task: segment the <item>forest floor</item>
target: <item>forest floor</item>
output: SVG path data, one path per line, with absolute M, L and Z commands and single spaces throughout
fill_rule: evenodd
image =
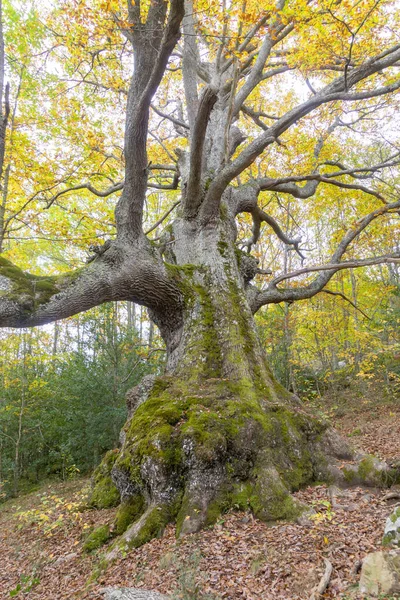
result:
M 16 597 L 32 600 L 101 600 L 101 589 L 108 586 L 133 587 L 156 590 L 183 600 L 307 600 L 324 572 L 324 558 L 328 558 L 333 566 L 333 572 L 325 598 L 355 598 L 358 581 L 357 567 L 366 554 L 380 549 L 385 520 L 393 509 L 384 498 L 385 490 L 353 488 L 345 491 L 333 506 L 331 494 L 326 486 L 320 485 L 298 491 L 296 496 L 314 508 L 316 516 L 308 526 L 291 523 L 266 524 L 254 519 L 250 514 L 233 512 L 227 514 L 212 528 L 176 541 L 173 526 L 168 527 L 162 537 L 131 551 L 105 569 L 101 566 L 101 550 L 91 555 L 85 554 L 82 549 L 85 536 L 93 527 L 112 521 L 115 510 L 77 510 L 88 481 L 76 480 L 43 486 L 38 491 L 0 505 L 0 599 Z M 384 459 L 399 458 L 400 416 L 400 401 L 371 385 L 366 391 L 350 389 L 329 394 L 318 405 L 338 429 L 350 437 L 355 446 Z

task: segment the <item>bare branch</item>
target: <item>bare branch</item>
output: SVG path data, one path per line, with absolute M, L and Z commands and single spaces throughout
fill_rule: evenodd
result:
M 320 265 L 308 267 L 284 274 L 274 279 L 270 282 L 270 286 L 275 286 L 282 281 L 301 276 L 302 275 L 314 272 L 328 271 L 332 271 L 336 272 L 345 269 L 372 266 L 377 264 L 400 263 L 400 253 L 395 253 L 386 255 L 364 259 L 346 261 L 338 263 L 329 263 L 325 265 Z
M 176 201 L 172 206 L 162 217 L 160 217 L 152 227 L 145 232 L 145 236 L 149 234 L 157 228 L 170 214 L 175 208 L 181 204 L 181 201 Z
M 165 113 L 158 108 L 153 105 L 155 104 L 151 104 L 152 109 L 157 115 L 170 121 L 175 125 L 182 128 L 189 130 L 189 125 L 173 116 Z
M 327 264 L 308 267 L 284 274 L 274 279 L 269 283 L 267 288 L 252 297 L 252 306 L 254 313 L 263 305 L 271 303 L 278 303 L 284 301 L 290 302 L 303 299 L 310 298 L 322 291 L 336 272 L 343 269 L 354 268 L 383 264 L 398 263 L 400 259 L 400 252 L 364 259 L 345 261 L 340 261 L 350 245 L 377 217 L 400 210 L 400 201 L 391 204 L 387 204 L 363 217 L 344 236 L 338 245 L 330 260 Z M 286 288 L 277 288 L 278 283 L 313 272 L 321 272 L 309 285 L 304 287 Z
M 98 189 L 89 183 L 84 183 L 75 185 L 60 191 L 55 194 L 48 200 L 45 208 L 49 209 L 56 200 L 61 196 L 66 194 L 84 189 L 99 197 L 107 197 L 123 189 L 125 183 L 124 181 L 120 181 L 103 190 Z M 172 183 L 168 185 L 164 185 L 148 182 L 146 187 L 157 189 L 174 190 L 178 188 L 179 177 L 175 165 L 149 164 L 147 168 L 152 171 L 155 170 L 161 170 L 174 171 L 174 174 Z M 38 197 L 43 192 L 38 192 L 25 203 L 24 208 L 34 199 Z
M 262 112 L 258 112 L 254 110 L 246 105 L 242 105 L 241 110 L 244 114 L 249 116 L 253 121 L 256 125 L 265 131 L 269 128 L 261 119 L 261 117 L 270 119 L 277 120 L 278 117 L 268 115 Z
M 387 202 L 383 195 L 372 189 L 360 184 L 352 184 L 332 179 L 336 177 L 349 176 L 355 179 L 363 179 L 372 178 L 374 174 L 392 166 L 396 166 L 400 164 L 399 153 L 397 152 L 386 160 L 372 166 L 364 167 L 347 168 L 342 164 L 332 161 L 325 161 L 323 164 L 340 167 L 341 170 L 322 174 L 315 172 L 311 174 L 302 176 L 292 176 L 273 179 L 271 178 L 261 178 L 256 181 L 262 191 L 272 191 L 290 194 L 294 197 L 302 199 L 309 198 L 315 193 L 317 188 L 320 183 L 324 183 L 345 189 L 351 189 L 360 191 L 373 196 L 385 203 Z M 316 159 L 323 145 L 319 142 L 314 153 Z M 306 185 L 302 186 L 298 186 L 296 182 L 307 181 Z
M 271 227 L 278 238 L 285 244 L 293 247 L 302 259 L 305 258 L 300 249 L 301 238 L 291 238 L 285 234 L 275 219 L 260 208 L 257 205 L 251 212 L 253 220 L 252 238 L 243 242 L 242 245 L 247 247 L 248 251 L 250 252 L 252 246 L 259 240 L 261 227 L 261 222 L 265 222 Z
M 245 185 L 232 190 L 235 204 L 234 211 L 235 215 L 245 212 L 251 214 L 253 221 L 252 236 L 250 239 L 239 242 L 241 246 L 246 247 L 249 253 L 252 247 L 259 240 L 261 231 L 261 223 L 266 222 L 272 228 L 274 232 L 281 241 L 286 244 L 293 247 L 302 259 L 306 258 L 301 252 L 299 247 L 301 240 L 300 238 L 291 238 L 285 234 L 276 220 L 272 216 L 268 214 L 257 205 L 258 197 L 260 191 L 260 187 L 254 181 L 252 185 Z
M 124 180 L 111 186 L 105 190 L 99 190 L 93 186 L 89 183 L 85 183 L 70 187 L 62 190 L 53 196 L 48 200 L 45 208 L 49 209 L 56 200 L 61 196 L 65 194 L 83 189 L 87 190 L 99 197 L 107 197 L 118 191 L 122 190 L 124 186 Z
M 350 304 L 352 306 L 366 318 L 371 321 L 371 318 L 350 299 L 344 294 L 342 292 L 329 290 L 327 289 L 323 289 L 320 291 L 329 295 L 340 297 Z
M 385 198 L 378 192 L 363 185 L 346 183 L 331 178 L 331 175 L 324 175 L 314 174 L 312 175 L 284 178 L 272 180 L 266 178 L 258 180 L 262 191 L 273 191 L 290 194 L 294 197 L 301 199 L 309 198 L 315 193 L 317 188 L 320 183 L 324 183 L 345 189 L 358 190 L 373 196 L 386 203 Z M 295 184 L 294 181 L 309 181 L 306 185 L 301 187 Z
M 179 181 L 179 173 L 175 172 L 172 180 L 170 184 L 161 184 L 148 182 L 147 186 L 149 188 L 161 190 L 174 190 L 178 189 Z
M 310 298 L 323 291 L 324 286 L 332 277 L 337 271 L 352 268 L 358 268 L 383 264 L 400 264 L 400 253 L 375 257 L 338 263 L 330 263 L 306 269 L 301 269 L 275 279 L 271 282 L 266 290 L 255 293 L 253 288 L 253 296 L 251 303 L 253 313 L 257 312 L 261 307 L 267 304 L 275 304 L 283 302 L 292 302 Z M 326 277 L 319 277 L 311 284 L 305 287 L 285 288 L 277 288 L 276 284 L 280 281 L 305 274 L 317 271 L 323 271 Z
M 397 45 L 368 60 L 348 73 L 346 83 L 343 76 L 337 77 L 334 81 L 308 100 L 289 111 L 274 123 L 245 148 L 233 162 L 225 166 L 215 178 L 209 189 L 202 208 L 205 221 L 211 215 L 215 213 L 215 206 L 219 204 L 222 195 L 228 184 L 244 170 L 251 165 L 267 146 L 276 142 L 280 135 L 302 118 L 323 104 L 337 100 L 344 100 L 349 101 L 367 99 L 390 93 L 400 88 L 400 80 L 377 89 L 360 92 L 349 93 L 343 90 L 354 86 L 374 74 L 384 70 L 397 62 L 400 58 L 400 45 Z

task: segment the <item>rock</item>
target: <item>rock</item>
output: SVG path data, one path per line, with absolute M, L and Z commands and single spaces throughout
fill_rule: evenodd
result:
M 348 512 L 359 510 L 359 505 L 351 502 L 345 503 L 337 502 L 337 498 L 344 499 L 352 499 L 352 494 L 350 491 L 342 490 L 336 486 L 332 485 L 328 489 L 329 496 L 331 501 L 332 508 L 335 510 L 339 510 L 350 511 Z
M 104 596 L 104 600 L 168 600 L 167 596 L 159 594 L 158 592 L 153 591 L 149 591 L 136 588 L 106 588 L 100 591 Z
M 59 565 L 70 561 L 77 557 L 79 555 L 75 552 L 65 555 L 61 556 L 54 562 L 54 565 L 58 566 Z
M 384 535 L 382 541 L 383 545 L 390 546 L 396 546 L 400 547 L 400 507 L 398 507 L 388 518 L 385 525 Z
M 395 550 L 386 553 L 382 552 L 377 552 L 367 555 L 364 560 L 362 566 L 359 588 L 360 593 L 368 596 L 366 597 L 380 597 L 384 595 L 396 594 L 400 593 L 400 551 Z
M 356 511 L 360 509 L 360 507 L 358 504 L 354 503 L 348 503 L 350 504 L 341 505 L 337 505 L 336 509 L 337 508 L 341 508 L 344 511 L 352 512 Z
M 316 516 L 316 512 L 313 508 L 308 508 L 300 515 L 296 518 L 295 522 L 299 525 L 303 527 L 311 528 L 315 526 L 315 522 L 312 518 Z

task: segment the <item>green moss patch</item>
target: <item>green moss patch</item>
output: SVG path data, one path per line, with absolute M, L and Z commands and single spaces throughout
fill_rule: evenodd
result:
M 37 276 L 25 272 L 8 260 L 0 256 L 0 275 L 8 279 L 11 286 L 11 290 L 1 293 L 12 301 L 28 305 L 32 308 L 45 304 L 56 294 L 80 277 L 84 269 L 78 269 L 72 272 L 59 276 Z
M 102 525 L 93 530 L 88 536 L 83 546 L 83 552 L 89 553 L 103 546 L 111 537 L 110 529 L 108 525 Z
M 135 496 L 131 497 L 128 501 L 124 502 L 119 506 L 115 520 L 115 534 L 120 535 L 126 531 L 130 524 L 136 521 L 140 516 L 143 513 L 145 505 L 143 497 L 140 494 Z
M 343 469 L 344 480 L 350 485 L 354 485 L 363 484 L 371 486 L 386 487 L 394 483 L 393 478 L 393 474 L 390 470 L 384 469 L 381 462 L 375 457 L 371 455 L 366 455 L 355 465 L 349 465 Z
M 117 515 L 117 532 L 121 533 L 144 512 L 145 506 L 141 500 L 146 486 L 142 478 L 143 467 L 150 457 L 168 480 L 176 486 L 180 492 L 184 491 L 188 468 L 185 451 L 188 441 L 196 460 L 206 469 L 212 469 L 218 464 L 224 464 L 228 482 L 224 491 L 219 493 L 207 508 L 206 524 L 213 524 L 222 512 L 232 507 L 252 509 L 253 513 L 265 520 L 287 519 L 297 515 L 299 510 L 288 492 L 313 480 L 313 463 L 307 444 L 308 439 L 319 436 L 325 427 L 302 411 L 297 413 L 283 406 L 268 406 L 264 409 L 253 391 L 250 395 L 246 381 L 241 394 L 237 382 L 233 385 L 226 381 L 215 378 L 204 382 L 193 391 L 186 382 L 165 376 L 157 381 L 148 399 L 139 407 L 126 427 L 126 443 L 120 454 L 116 455 L 115 468 L 121 471 L 137 491 L 131 502 L 122 504 Z M 184 500 L 168 510 L 170 520 L 177 518 L 178 533 L 185 519 L 193 512 L 193 519 L 201 508 Z M 262 467 L 262 462 L 271 467 L 270 472 Z
M 111 475 L 111 470 L 118 456 L 118 450 L 110 450 L 104 457 L 101 463 L 94 472 L 92 477 L 93 487 L 89 500 L 90 505 L 99 509 L 110 508 L 118 505 L 120 501 L 120 495 L 118 490 L 112 480 Z

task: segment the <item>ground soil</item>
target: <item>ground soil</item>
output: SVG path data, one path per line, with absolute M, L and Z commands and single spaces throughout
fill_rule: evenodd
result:
M 360 562 L 366 554 L 380 549 L 385 520 L 394 507 L 384 499 L 385 491 L 369 489 L 353 488 L 336 495 L 324 484 L 297 491 L 296 496 L 315 510 L 315 518 L 303 524 L 287 523 L 267 524 L 254 519 L 250 513 L 229 512 L 212 528 L 176 541 L 174 527 L 168 527 L 162 537 L 128 553 L 106 568 L 102 568 L 101 557 L 104 548 L 90 555 L 83 553 L 84 538 L 93 527 L 112 521 L 115 510 L 77 510 L 87 481 L 77 480 L 63 483 L 46 484 L 35 492 L 0 505 L 0 598 L 18 597 L 33 600 L 101 600 L 101 589 L 110 586 L 130 586 L 156 590 L 184 600 L 308 600 L 324 571 L 324 558 L 328 558 L 334 567 L 330 584 L 323 598 L 356 598 Z M 400 402 L 391 390 L 372 385 L 335 391 L 316 402 L 317 408 L 329 416 L 336 427 L 351 439 L 354 445 L 389 461 L 400 458 Z

